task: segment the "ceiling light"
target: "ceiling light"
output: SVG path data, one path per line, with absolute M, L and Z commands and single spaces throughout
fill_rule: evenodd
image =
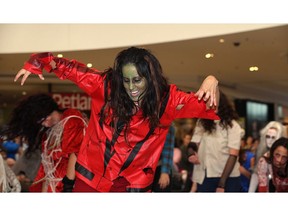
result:
M 211 53 L 207 53 L 205 56 L 205 58 L 209 59 L 207 58 L 213 58 L 214 56 L 215 55 Z
M 258 71 L 260 69 L 256 66 L 252 66 L 248 69 L 252 72 L 255 71 Z
M 63 54 L 58 54 L 57 57 L 59 58 L 63 58 Z
M 222 38 L 220 39 L 219 40 L 220 43 L 224 43 L 226 41 Z
M 88 63 L 87 66 L 87 67 L 91 68 L 92 67 L 92 63 Z

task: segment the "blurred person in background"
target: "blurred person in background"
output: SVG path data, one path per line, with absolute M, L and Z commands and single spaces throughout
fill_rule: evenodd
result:
M 28 151 L 26 154 L 41 148 L 41 163 L 36 176 L 33 180 L 33 183 L 30 188 L 30 192 L 71 192 L 74 185 L 75 171 L 76 155 L 78 154 L 86 129 L 86 123 L 80 111 L 73 109 L 60 109 L 52 97 L 46 94 L 36 94 L 25 98 L 19 102 L 12 112 L 11 118 L 7 128 L 3 132 L 9 138 L 13 138 L 19 136 L 28 141 Z

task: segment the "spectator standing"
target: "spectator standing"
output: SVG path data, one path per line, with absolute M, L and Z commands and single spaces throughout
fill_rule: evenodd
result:
M 193 177 L 192 178 L 193 182 L 197 183 L 197 192 L 240 192 L 241 188 L 239 165 L 238 159 L 241 142 L 242 130 L 237 121 L 238 116 L 224 93 L 220 92 L 220 99 L 217 113 L 221 120 L 198 120 L 192 138 L 192 142 L 198 143 L 198 153 L 189 157 L 189 161 L 194 163 Z

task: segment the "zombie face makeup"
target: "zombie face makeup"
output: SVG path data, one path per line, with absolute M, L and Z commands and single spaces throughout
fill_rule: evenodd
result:
M 136 68 L 133 64 L 128 64 L 124 66 L 122 70 L 123 74 L 123 84 L 126 91 L 129 96 L 135 103 L 139 103 L 144 94 L 147 87 L 147 80 L 143 77 L 139 76 L 139 75 Z
M 275 140 L 279 138 L 277 134 L 277 130 L 274 128 L 269 128 L 266 134 L 265 138 L 267 147 L 270 149 L 272 145 L 275 141 Z
M 282 168 L 286 166 L 288 155 L 287 149 L 284 147 L 282 146 L 280 146 L 276 148 L 273 154 L 273 165 L 278 168 Z

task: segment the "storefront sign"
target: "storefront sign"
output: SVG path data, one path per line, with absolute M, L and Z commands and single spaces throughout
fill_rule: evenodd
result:
M 90 105 L 91 101 L 91 99 L 87 94 L 83 93 L 52 93 L 52 96 L 53 98 L 58 104 L 61 108 L 70 108 L 82 110 L 89 110 L 91 109 Z

